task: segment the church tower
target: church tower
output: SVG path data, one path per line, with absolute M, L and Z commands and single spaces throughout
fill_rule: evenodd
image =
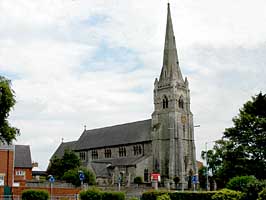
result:
M 170 5 L 168 2 L 167 22 L 164 48 L 163 63 L 159 80 L 156 77 L 154 85 L 154 111 L 152 115 L 152 137 L 153 161 L 153 170 L 159 172 L 163 180 L 172 180 L 176 177 L 178 177 L 183 188 L 187 186 L 188 181 L 188 177 L 197 173 L 195 153 L 194 134 L 193 115 L 190 110 L 190 95 L 189 86 L 187 78 L 183 79 L 179 64 L 174 33 L 173 28 L 170 10 Z

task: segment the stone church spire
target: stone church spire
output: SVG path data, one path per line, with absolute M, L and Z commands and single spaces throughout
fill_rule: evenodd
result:
M 175 39 L 170 10 L 170 4 L 168 3 L 167 19 L 166 30 L 165 39 L 164 50 L 163 61 L 163 65 L 160 77 L 160 81 L 170 80 L 174 80 L 180 82 L 184 82 L 179 65 L 178 57 L 177 52 Z
M 190 109 L 190 93 L 188 81 L 187 79 L 183 79 L 179 65 L 171 15 L 170 10 L 170 4 L 168 3 L 167 23 L 166 28 L 165 42 L 163 58 L 163 64 L 159 80 L 156 79 L 154 85 L 154 111 L 152 114 L 152 134 L 153 168 L 154 172 L 159 172 L 164 180 L 172 181 L 177 176 L 180 180 L 181 189 L 188 188 L 190 184 L 187 178 L 197 173 L 197 169 L 195 153 L 194 134 L 193 115 Z

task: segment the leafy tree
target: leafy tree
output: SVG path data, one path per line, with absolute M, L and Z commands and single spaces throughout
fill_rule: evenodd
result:
M 266 104 L 266 94 L 259 93 L 249 101 L 245 103 L 239 111 L 239 114 L 233 118 L 233 127 L 225 129 L 225 131 L 222 139 L 217 141 L 216 142 L 212 150 L 202 152 L 202 158 L 206 160 L 206 153 L 208 160 L 208 166 L 212 173 L 215 180 L 216 180 L 218 187 L 222 187 L 232 178 L 236 176 L 253 175 L 260 179 L 266 179 Z
M 257 200 L 259 192 L 263 190 L 266 186 L 266 180 L 262 181 L 261 181 L 257 179 L 253 176 L 241 176 L 239 177 L 235 177 L 231 179 L 230 180 L 226 185 L 226 188 L 234 190 L 243 192 L 243 195 L 242 200 Z
M 252 97 L 252 101 L 245 103 L 243 107 L 240 111 L 237 117 L 233 118 L 234 126 L 226 129 L 224 133 L 224 137 L 232 142 L 234 146 L 235 151 L 243 152 L 243 159 L 244 163 L 248 168 L 245 169 L 247 174 L 253 174 L 257 177 L 262 179 L 266 179 L 266 125 L 266 94 L 263 95 L 261 92 L 256 96 Z
M 65 172 L 66 172 L 69 170 L 75 169 L 80 167 L 81 164 L 80 161 L 79 157 L 72 151 L 68 150 L 66 150 L 62 158 L 58 158 L 56 157 L 50 161 L 50 163 L 47 170 L 47 173 L 52 175 L 57 179 L 61 180 Z
M 11 88 L 11 81 L 7 79 L 4 77 L 0 76 L 0 142 L 4 143 L 11 144 L 13 139 L 16 139 L 16 136 L 19 135 L 19 131 L 17 128 L 13 127 L 11 127 L 7 119 L 9 115 L 9 113 L 11 109 L 15 104 L 16 103 L 15 99 L 15 95 L 13 90 Z
M 81 182 L 79 178 L 79 172 L 81 171 L 83 172 L 85 176 L 84 183 L 88 183 L 90 185 L 94 185 L 96 184 L 96 180 L 95 176 L 92 171 L 89 170 L 84 168 L 77 168 L 73 169 L 66 171 L 62 177 L 62 180 L 66 180 L 64 181 L 74 184 L 72 185 L 80 186 Z

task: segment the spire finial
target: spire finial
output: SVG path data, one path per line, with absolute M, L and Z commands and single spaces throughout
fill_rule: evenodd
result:
M 84 125 L 84 131 L 86 131 L 86 125 Z

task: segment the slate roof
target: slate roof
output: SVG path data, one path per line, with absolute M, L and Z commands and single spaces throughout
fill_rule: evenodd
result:
M 14 167 L 21 168 L 32 168 L 32 162 L 31 157 L 30 146 L 28 145 L 15 145 L 15 162 Z
M 97 178 L 100 177 L 106 178 L 111 177 L 111 174 L 109 169 L 108 168 L 113 166 L 131 166 L 135 165 L 145 159 L 149 157 L 150 156 L 139 156 L 137 157 L 129 157 L 117 158 L 102 160 L 93 160 L 91 164 L 93 169 L 95 173 Z
M 149 141 L 151 140 L 150 136 L 151 130 L 151 119 L 140 121 L 135 122 L 118 125 L 90 130 L 85 130 L 80 137 L 76 143 L 75 150 L 84 150 L 88 149 L 99 148 L 109 146 L 113 146 L 118 145 L 135 143 Z
M 62 158 L 64 154 L 65 150 L 73 150 L 74 152 L 75 148 L 76 141 L 72 141 L 70 142 L 62 142 L 57 149 L 53 155 L 52 155 L 51 159 L 55 158 L 55 156 L 58 158 Z
M 91 163 L 93 170 L 95 173 L 97 178 L 100 177 L 105 178 L 109 178 L 111 177 L 111 173 L 109 173 L 107 166 L 107 164 L 105 163 Z
M 108 163 L 112 165 L 110 166 L 130 166 L 135 165 L 145 159 L 149 157 L 149 155 L 145 156 L 131 157 L 123 157 L 110 159 L 100 160 L 95 160 L 91 163 L 103 163 L 108 164 Z

